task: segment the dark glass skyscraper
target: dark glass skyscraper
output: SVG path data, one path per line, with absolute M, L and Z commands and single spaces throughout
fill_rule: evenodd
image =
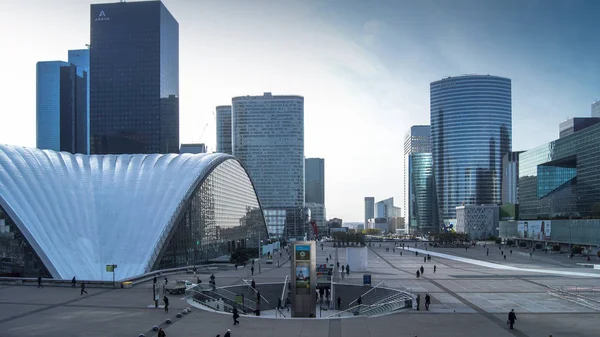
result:
M 99 4 L 91 5 L 91 30 L 90 73 L 95 74 L 91 77 L 90 118 L 91 154 L 148 153 L 179 153 L 179 28 L 177 22 L 161 1 L 142 1 L 142 2 Z
M 430 83 L 430 106 L 433 165 L 440 217 L 446 222 L 457 217 L 455 207 L 465 204 L 501 204 L 502 157 L 511 150 L 512 121 L 511 94 L 511 79 L 487 75 L 466 75 L 447 78 Z

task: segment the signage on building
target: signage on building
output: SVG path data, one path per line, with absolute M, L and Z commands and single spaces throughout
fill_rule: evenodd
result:
M 102 9 L 99 14 L 95 19 L 94 21 L 98 22 L 99 21 L 109 21 L 110 19 L 110 17 L 107 17 L 104 11 Z
M 364 274 L 363 277 L 363 285 L 369 285 L 369 287 L 372 283 L 371 282 L 371 274 Z

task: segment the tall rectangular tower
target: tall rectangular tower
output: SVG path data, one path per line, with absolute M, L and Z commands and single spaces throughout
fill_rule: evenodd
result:
M 592 103 L 591 108 L 591 117 L 595 117 L 600 118 L 600 101 L 595 101 L 597 102 Z
M 81 49 L 79 50 L 68 50 L 68 62 L 75 65 L 77 68 L 77 76 L 84 77 L 84 71 L 87 75 L 86 86 L 86 102 L 85 121 L 86 119 L 85 132 L 86 143 L 85 146 L 85 152 L 81 152 L 88 154 L 90 146 L 89 127 L 90 95 L 90 78 L 91 78 L 89 70 L 90 66 L 90 49 Z
M 364 198 L 365 208 L 365 219 L 364 221 L 365 229 L 368 228 L 368 220 L 374 218 L 375 216 L 375 204 L 374 197 L 366 197 Z
M 216 152 L 232 154 L 232 117 L 231 113 L 232 108 L 229 104 L 225 106 L 216 106 L 216 122 L 217 148 Z
M 91 79 L 90 105 L 91 154 L 146 153 L 179 153 L 179 28 L 177 22 L 161 1 L 141 1 L 91 5 L 90 64 Z
M 405 222 L 410 233 L 428 233 L 435 232 L 439 226 L 437 216 L 437 207 L 433 174 L 431 134 L 429 125 L 419 125 L 411 127 L 405 137 L 404 148 L 404 202 Z
M 36 68 L 36 146 L 41 149 L 47 149 L 51 150 L 87 154 L 87 72 L 81 71 L 73 64 L 61 61 L 50 61 L 48 62 L 38 62 Z
M 310 203 L 324 204 L 325 197 L 324 188 L 325 187 L 324 180 L 324 159 L 320 158 L 306 158 L 305 163 L 305 186 L 306 190 L 305 197 L 305 202 Z
M 265 215 L 270 234 L 277 236 L 297 237 L 299 233 L 305 233 L 304 207 L 305 203 L 304 172 L 304 98 L 300 96 L 276 96 L 266 93 L 262 96 L 251 96 L 233 97 L 232 102 L 232 153 L 244 164 L 254 184 Z

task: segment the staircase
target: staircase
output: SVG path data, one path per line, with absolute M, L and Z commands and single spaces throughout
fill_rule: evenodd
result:
M 382 288 L 378 287 L 376 288 L 353 286 L 339 285 L 335 285 L 335 294 L 336 298 L 332 299 L 336 304 L 336 310 L 337 308 L 337 296 L 341 297 L 342 303 L 340 310 L 346 310 L 357 305 L 355 301 L 359 296 L 362 296 L 362 304 L 366 306 L 375 304 L 393 295 L 398 294 L 398 291 L 386 288 Z M 363 296 L 369 289 L 373 289 Z

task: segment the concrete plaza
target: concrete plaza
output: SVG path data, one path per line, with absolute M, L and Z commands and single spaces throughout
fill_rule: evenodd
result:
M 80 295 L 80 289 L 53 287 L 37 288 L 33 286 L 0 286 L 0 336 L 137 336 L 142 333 L 148 336 L 157 336 L 151 329 L 154 325 L 163 326 L 168 337 L 207 336 L 223 335 L 228 328 L 232 330 L 232 337 L 295 336 L 361 337 L 366 336 L 442 336 L 446 337 L 472 335 L 489 337 L 516 336 L 600 336 L 596 321 L 600 315 L 597 293 L 585 290 L 600 286 L 600 271 L 577 265 L 584 260 L 568 259 L 565 254 L 555 255 L 535 252 L 531 258 L 528 251 L 514 248 L 512 256 L 505 248 L 506 260 L 495 245 L 474 247 L 467 250 L 456 248 L 425 249 L 423 244 L 416 248 L 421 252 L 416 257 L 413 242 L 411 250 L 396 248 L 394 253 L 392 243 L 375 243 L 369 250 L 369 271 L 374 286 L 383 280 L 384 286 L 419 293 L 423 300 L 426 293 L 432 295 L 431 311 L 408 310 L 384 316 L 331 319 L 283 319 L 248 317 L 242 316 L 239 325 L 233 326 L 231 316 L 194 308 L 190 314 L 177 318 L 177 313 L 190 306 L 183 296 L 170 296 L 170 311 L 166 314 L 162 308 L 155 309 L 152 304 L 152 283 L 147 282 L 130 289 L 112 289 L 88 288 L 88 295 Z M 277 255 L 275 265 L 262 265 L 261 272 L 254 275 L 256 283 L 282 282 L 289 273 L 289 262 L 277 269 Z M 248 276 L 248 270 L 241 269 L 215 273 L 217 286 L 241 284 Z M 550 294 L 556 289 L 585 289 L 579 294 L 590 301 L 576 301 Z M 324 250 L 317 246 L 317 263 L 325 263 L 325 257 L 335 257 L 335 248 L 325 244 Z M 514 307 L 518 318 L 514 330 L 508 330 L 506 323 L 507 313 Z M 341 283 L 361 284 L 363 273 L 351 273 Z M 193 280 L 193 274 L 169 275 L 169 282 L 181 279 Z M 345 249 L 338 249 L 339 262 L 345 264 Z M 416 278 L 415 272 L 423 265 L 425 272 L 422 277 Z M 432 260 L 425 263 L 422 257 L 427 254 L 432 254 Z M 200 274 L 203 283 L 208 281 L 209 274 Z M 173 324 L 163 324 L 168 317 Z M 591 263 L 600 263 L 594 258 Z

